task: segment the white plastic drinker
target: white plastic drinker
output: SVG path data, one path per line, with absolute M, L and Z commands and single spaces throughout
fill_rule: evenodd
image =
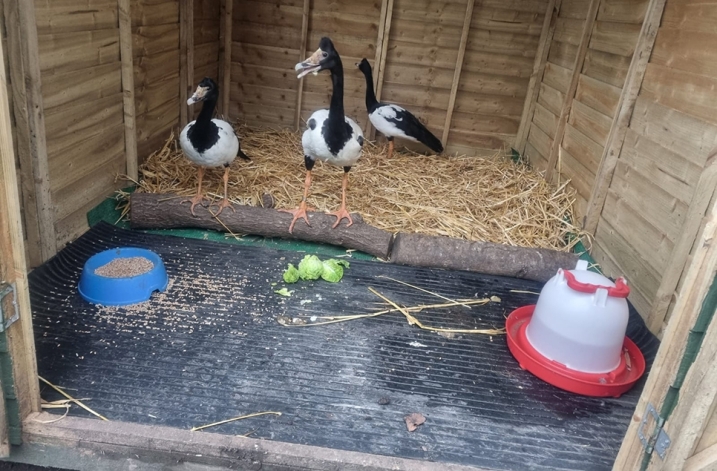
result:
M 613 282 L 603 275 L 587 270 L 587 261 L 579 260 L 574 270 L 559 270 L 545 285 L 542 289 L 531 320 L 526 330 L 527 339 L 538 352 L 549 359 L 556 361 L 571 369 L 587 373 L 607 373 L 619 367 L 629 314 L 627 300 L 629 290 L 623 277 Z

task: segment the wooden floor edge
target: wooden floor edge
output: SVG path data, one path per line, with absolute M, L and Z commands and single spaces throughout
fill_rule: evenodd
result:
M 43 412 L 31 415 L 23 422 L 23 439 L 25 443 L 74 448 L 83 453 L 94 453 L 116 460 L 125 457 L 147 463 L 186 463 L 232 469 L 292 470 L 313 470 L 380 471 L 384 470 L 437 471 L 489 471 L 483 468 L 399 458 L 282 442 L 249 438 L 202 431 L 198 432 L 176 428 L 71 417 L 50 423 L 59 416 Z

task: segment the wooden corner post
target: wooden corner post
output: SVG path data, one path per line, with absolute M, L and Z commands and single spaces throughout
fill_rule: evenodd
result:
M 304 0 L 303 6 L 302 23 L 302 30 L 298 62 L 300 62 L 306 59 L 305 54 L 306 54 L 308 37 L 308 27 L 310 12 L 310 0 Z M 294 120 L 295 130 L 298 131 L 301 125 L 301 111 L 302 105 L 304 80 L 299 80 L 297 91 L 295 115 Z
M 125 140 L 126 172 L 130 179 L 136 182 L 138 178 L 138 162 L 135 107 L 134 84 L 133 48 L 130 9 L 130 0 L 118 0 L 118 10 L 122 79 Z
M 2 379 L 7 416 L 14 415 L 18 426 L 20 421 L 32 413 L 40 411 L 40 399 L 28 285 L 21 217 L 21 208 L 18 187 L 17 173 L 10 115 L 9 111 L 8 80 L 6 75 L 4 45 L 0 43 L 0 107 L 0 293 L 0 300 L 6 308 L 10 305 L 15 312 L 1 320 L 3 323 L 2 336 L 6 338 L 6 351 L 0 352 L 0 355 L 9 355 L 12 366 L 11 371 L 3 371 Z M 22 5 L 34 8 L 31 2 L 17 2 Z M 36 117 L 42 114 L 42 109 L 30 113 Z M 13 397 L 7 394 L 7 388 L 11 389 L 14 384 Z M 12 323 L 8 322 L 16 315 L 18 319 Z M 20 439 L 18 428 L 16 438 L 15 443 Z M 8 362 L 2 361 L 3 370 Z M 11 435 L 9 441 L 13 442 Z
M 378 32 L 376 44 L 376 51 L 374 61 L 374 85 L 376 98 L 380 101 L 383 84 L 383 79 L 385 72 L 385 67 L 392 19 L 394 0 L 383 0 L 379 19 Z M 372 141 L 375 137 L 375 130 L 372 126 L 370 120 L 368 120 L 364 132 L 364 134 Z

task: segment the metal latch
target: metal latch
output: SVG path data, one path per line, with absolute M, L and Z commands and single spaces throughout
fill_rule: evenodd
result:
M 17 307 L 16 291 L 14 282 L 13 284 L 3 283 L 0 286 L 0 332 L 3 332 L 19 318 L 19 311 Z M 5 302 L 5 298 L 12 293 L 12 300 L 9 304 Z M 8 307 L 11 309 L 6 309 Z
M 659 416 L 658 412 L 652 404 L 649 402 L 647 408 L 640 425 L 638 429 L 638 435 L 647 454 L 651 454 L 655 450 L 660 458 L 664 460 L 667 449 L 671 445 L 671 440 L 663 428 L 665 420 Z M 644 430 L 650 415 L 655 419 L 655 431 L 650 435 L 645 435 Z

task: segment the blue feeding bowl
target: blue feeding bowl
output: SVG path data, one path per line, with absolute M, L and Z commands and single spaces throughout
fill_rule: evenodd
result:
M 128 247 L 107 250 L 96 254 L 88 259 L 84 265 L 78 285 L 78 290 L 81 296 L 89 302 L 102 305 L 112 305 L 117 306 L 133 304 L 148 300 L 155 290 L 164 291 L 168 283 L 168 277 L 163 261 L 156 253 L 145 249 Z M 132 276 L 111 277 L 98 275 L 94 271 L 117 259 L 130 258 L 133 257 L 142 257 L 152 262 L 154 266 L 147 272 Z

